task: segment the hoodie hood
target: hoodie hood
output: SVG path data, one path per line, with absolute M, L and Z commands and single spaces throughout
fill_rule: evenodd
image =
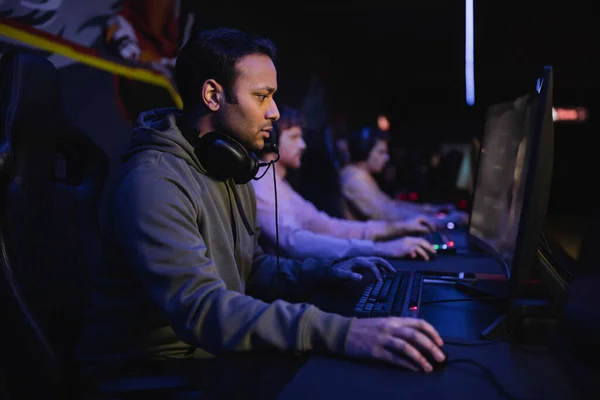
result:
M 178 127 L 176 120 L 182 116 L 181 110 L 177 108 L 161 108 L 140 113 L 134 129 L 133 134 L 123 156 L 123 160 L 126 161 L 131 158 L 137 153 L 149 150 L 153 150 L 171 154 L 186 161 L 185 162 L 191 167 L 203 175 L 207 175 L 206 169 L 202 167 L 196 155 L 193 147 Z M 249 235 L 254 236 L 255 232 L 245 213 L 235 185 L 232 179 L 226 182 L 227 190 L 231 192 L 235 200 L 234 202 L 239 212 L 244 225 Z
M 137 153 L 148 150 L 154 150 L 171 154 L 186 161 L 186 163 L 201 173 L 205 173 L 196 155 L 192 146 L 177 126 L 177 120 L 182 114 L 180 109 L 176 108 L 161 108 L 140 113 L 133 131 L 133 134 L 123 155 L 124 162 Z

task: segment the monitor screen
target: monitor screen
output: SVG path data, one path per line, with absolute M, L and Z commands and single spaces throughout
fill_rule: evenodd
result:
M 452 167 L 451 176 L 453 189 L 468 191 L 471 191 L 469 186 L 472 174 L 471 167 L 472 163 L 471 158 L 472 154 L 472 143 L 468 142 L 461 143 L 442 143 L 439 150 L 442 156 L 442 160 L 452 161 L 452 164 L 445 163 L 444 168 Z
M 515 100 L 491 106 L 487 112 L 481 146 L 469 228 L 469 234 L 475 236 L 497 252 L 511 269 L 516 250 L 517 237 L 526 186 L 531 145 L 536 127 L 537 96 L 532 93 L 521 96 Z

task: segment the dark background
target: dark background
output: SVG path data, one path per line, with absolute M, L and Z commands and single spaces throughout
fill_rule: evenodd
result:
M 367 2 L 353 2 L 342 5 L 327 3 L 282 3 L 260 6 L 242 6 L 226 1 L 211 5 L 184 2 L 184 6 L 196 10 L 198 29 L 222 26 L 237 27 L 269 36 L 279 49 L 278 69 L 280 89 L 276 98 L 280 104 L 299 105 L 314 71 L 320 71 L 326 82 L 330 111 L 346 113 L 353 124 L 372 122 L 379 111 L 390 115 L 394 135 L 402 135 L 406 142 L 417 143 L 449 142 L 469 139 L 480 134 L 484 108 L 491 103 L 505 100 L 531 89 L 543 64 L 554 67 L 554 103 L 556 107 L 582 105 L 589 108 L 590 116 L 585 124 L 555 124 L 555 169 L 550 213 L 587 213 L 598 200 L 593 196 L 594 176 L 596 170 L 596 150 L 593 144 L 597 123 L 595 116 L 598 83 L 594 38 L 598 32 L 597 23 L 593 18 L 592 3 L 578 0 L 551 4 L 537 0 L 520 2 L 475 0 L 475 56 L 476 104 L 470 108 L 465 101 L 464 45 L 465 1 L 422 0 L 388 2 L 374 0 Z

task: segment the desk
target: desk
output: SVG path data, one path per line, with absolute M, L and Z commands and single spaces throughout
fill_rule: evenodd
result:
M 498 343 L 472 346 L 468 345 L 445 344 L 450 363 L 443 371 L 430 374 L 409 372 L 377 363 L 366 363 L 330 356 L 317 355 L 310 358 L 276 399 L 279 400 L 308 399 L 312 400 L 337 398 L 348 399 L 382 398 L 389 399 L 405 398 L 410 399 L 531 399 L 558 400 L 577 399 L 578 395 L 565 368 L 552 353 L 528 352 L 519 347 L 503 342 Z M 444 338 L 459 338 L 468 343 L 477 340 L 481 331 L 497 318 L 499 312 L 484 302 L 472 301 L 426 304 L 427 302 L 448 299 L 466 298 L 465 294 L 459 291 L 452 285 L 425 284 L 423 290 L 420 316 L 433 324 Z M 491 259 L 465 254 L 466 255 L 439 255 L 433 262 L 403 261 L 392 261 L 395 269 L 417 269 L 422 271 L 475 272 L 490 274 L 503 274 L 500 266 Z M 314 300 L 315 304 L 328 311 L 336 311 L 342 301 L 335 299 L 328 300 L 326 295 Z M 468 363 L 473 361 L 485 366 L 509 395 L 504 395 L 497 389 L 481 367 Z M 349 298 L 348 290 L 333 295 Z M 468 360 L 454 364 L 453 360 Z
M 394 399 L 398 398 L 415 399 L 505 399 L 480 367 L 467 363 L 452 364 L 453 360 L 464 359 L 474 361 L 486 367 L 507 392 L 516 399 L 530 399 L 559 400 L 576 399 L 577 395 L 565 369 L 554 355 L 540 352 L 526 352 L 522 348 L 503 342 L 493 344 L 471 345 L 445 344 L 450 364 L 441 372 L 428 374 L 406 371 L 376 363 L 363 363 L 330 356 L 313 356 L 303 366 L 276 399 L 283 400 L 308 399 L 312 400 L 337 398 L 350 399 L 381 398 Z M 475 301 L 466 301 L 425 305 L 421 309 L 421 317 L 433 324 L 443 337 L 462 338 L 467 343 L 477 340 L 480 331 L 496 318 L 497 314 L 488 304 Z M 461 298 L 466 296 L 449 285 L 424 285 L 423 302 L 445 299 Z
M 505 399 L 486 376 L 486 372 L 474 365 L 466 363 L 449 364 L 443 372 L 428 374 L 411 372 L 377 363 L 359 362 L 332 356 L 317 355 L 298 357 L 264 353 L 219 357 L 219 378 L 215 377 L 216 399 L 227 398 L 294 400 L 343 399 L 433 399 Z M 450 360 L 463 359 L 475 361 L 487 367 L 504 389 L 516 399 L 568 400 L 578 398 L 563 365 L 552 354 L 532 354 L 503 342 L 477 346 L 445 345 Z M 476 340 L 483 329 L 499 315 L 489 304 L 475 301 L 423 304 L 421 316 L 433 324 L 444 337 L 460 338 L 469 341 Z M 503 275 L 501 267 L 492 259 L 471 254 L 439 255 L 432 262 L 392 260 L 395 269 L 415 269 L 423 271 L 466 272 Z M 350 312 L 361 291 L 356 290 L 367 283 L 349 284 L 339 288 L 316 291 L 308 300 L 327 311 L 338 311 L 343 314 Z M 467 296 L 450 285 L 428 285 L 424 286 L 422 299 L 423 303 L 443 299 L 452 299 Z
M 307 399 L 314 400 L 339 398 L 344 399 L 437 399 L 488 400 L 505 399 L 493 385 L 484 371 L 474 365 L 458 363 L 448 365 L 443 372 L 435 372 L 430 374 L 407 372 L 392 367 L 344 360 L 332 357 L 314 356 L 304 366 L 280 394 L 276 400 L 286 400 Z M 532 355 L 515 350 L 505 343 L 476 347 L 464 347 L 445 345 L 450 359 L 468 359 L 487 366 L 504 389 L 516 399 L 565 400 L 577 398 L 573 388 L 565 377 L 566 373 L 552 355 Z

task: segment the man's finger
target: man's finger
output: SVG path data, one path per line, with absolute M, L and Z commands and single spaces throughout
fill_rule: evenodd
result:
M 434 246 L 430 242 L 426 242 L 423 247 L 424 247 L 426 251 L 427 251 L 431 254 L 433 254 L 437 253 L 437 252 Z
M 379 271 L 374 262 L 370 261 L 370 257 L 357 257 L 352 260 L 352 262 L 347 269 L 350 272 L 362 269 L 366 269 L 370 270 L 378 281 L 381 281 L 382 279 L 381 273 Z M 360 278 L 362 280 L 362 274 Z M 356 278 L 351 278 L 354 279 Z
M 430 231 L 434 231 L 436 228 L 435 224 L 433 223 L 429 220 L 424 218 L 423 220 L 422 218 L 421 224 L 426 226 Z
M 423 354 L 422 354 L 414 347 L 412 343 L 402 337 L 396 336 L 391 336 L 385 344 L 385 349 L 395 354 L 398 358 L 403 359 L 402 361 L 409 363 L 411 362 L 419 366 L 423 370 L 429 372 L 433 369 Z
M 417 237 L 415 237 L 412 243 L 420 247 L 429 248 L 433 251 L 433 245 L 427 240 L 423 238 Z
M 440 362 L 444 360 L 445 356 L 441 349 L 436 345 L 435 340 L 419 329 L 404 326 L 395 329 L 392 333 L 394 336 L 400 338 L 405 341 L 416 349 L 416 348 L 420 349 L 419 354 L 417 355 L 406 353 L 415 359 L 419 364 L 424 365 L 418 356 L 426 357 L 426 354 L 433 356 L 436 360 Z
M 415 233 L 421 234 L 425 234 L 430 232 L 430 229 L 425 225 L 419 225 L 417 226 L 416 226 L 411 230 Z
M 424 249 L 420 247 L 416 247 L 415 250 L 416 253 L 422 257 L 420 258 L 426 259 L 424 260 L 429 260 L 430 258 L 430 257 L 427 251 Z
M 394 352 L 395 351 L 387 350 L 382 354 L 382 360 L 390 363 L 396 366 L 402 367 L 414 372 L 420 372 L 418 368 L 413 364 L 409 362 L 404 358 Z
M 417 246 L 423 249 L 424 249 L 430 253 L 435 253 L 436 251 L 432 244 L 427 240 L 423 238 L 417 238 L 419 239 L 416 243 Z
M 426 321 L 422 319 L 418 318 L 407 317 L 403 318 L 395 317 L 389 317 L 393 318 L 396 326 L 406 326 L 415 328 L 420 330 L 424 332 L 439 346 L 443 346 L 443 341 L 439 334 L 433 326 Z
M 382 258 L 378 257 L 372 257 L 374 258 L 370 258 L 370 260 L 380 267 L 384 272 L 386 272 L 395 273 L 396 271 L 394 267 L 386 260 Z
M 362 280 L 362 275 L 351 270 L 338 268 L 334 270 L 334 277 L 341 280 L 351 280 L 358 281 Z
M 375 262 L 370 261 L 368 260 L 364 260 L 364 264 L 360 263 L 362 264 L 354 266 L 352 267 L 364 267 L 369 268 L 374 275 L 377 280 L 380 281 L 382 280 L 382 276 L 380 271 Z

